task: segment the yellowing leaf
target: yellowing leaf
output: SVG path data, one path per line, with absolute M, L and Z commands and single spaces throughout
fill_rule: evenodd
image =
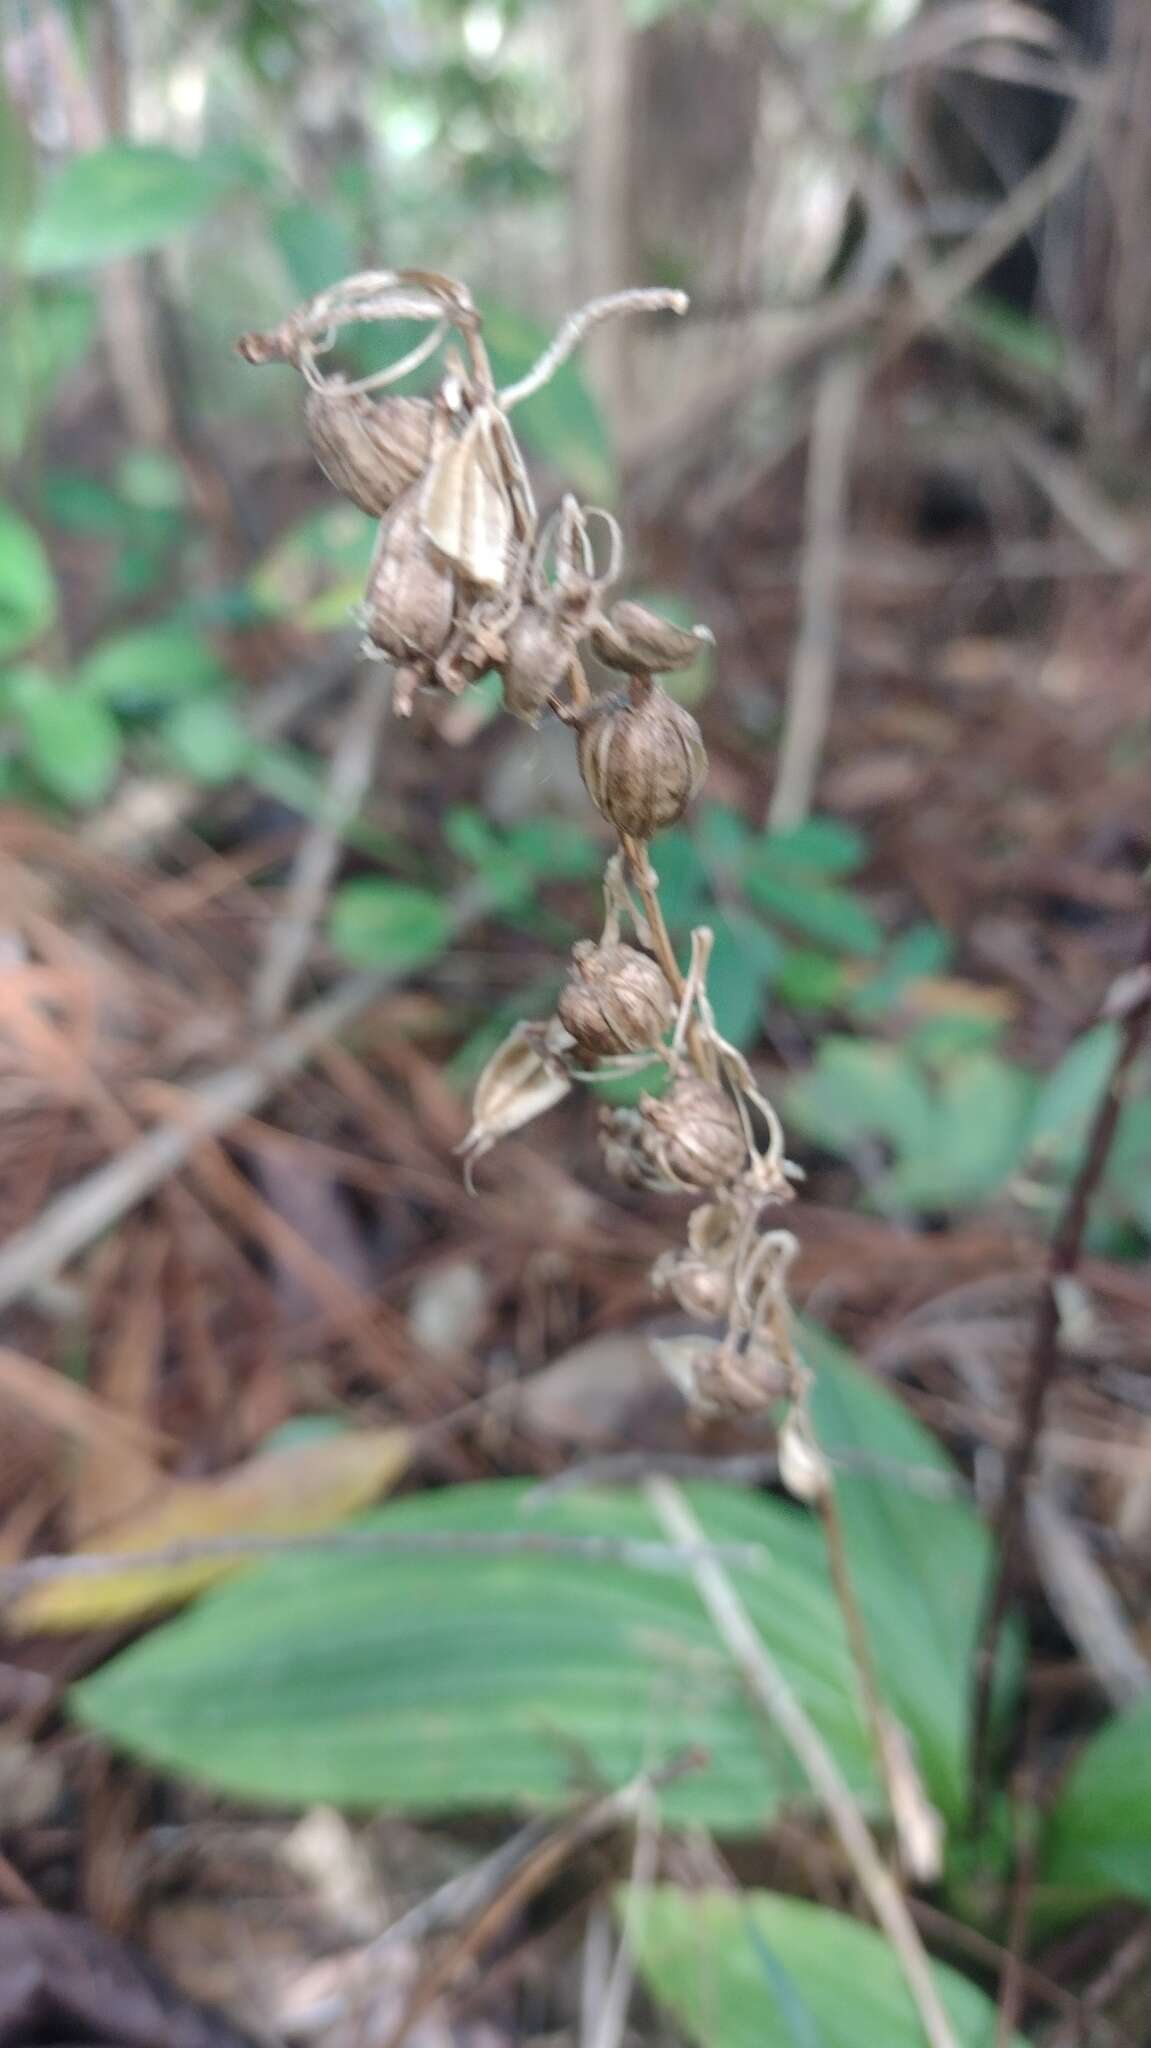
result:
M 102 1532 L 95 1555 L 148 1553 L 195 1541 L 301 1536 L 328 1528 L 390 1490 L 402 1474 L 410 1456 L 410 1434 L 400 1429 L 345 1435 L 262 1453 L 226 1474 L 202 1481 L 169 1480 L 146 1506 Z M 13 1605 L 6 1620 L 18 1632 L 67 1631 L 122 1624 L 176 1605 L 244 1566 L 244 1558 L 212 1557 L 58 1581 L 34 1587 Z

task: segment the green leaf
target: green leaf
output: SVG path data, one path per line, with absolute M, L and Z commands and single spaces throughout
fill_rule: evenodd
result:
M 775 992 L 780 1001 L 801 1011 L 818 1013 L 841 1006 L 847 993 L 847 976 L 844 962 L 811 949 L 789 947 L 783 954 L 775 979 Z
M 765 991 L 778 964 L 781 951 L 779 941 L 750 914 L 734 906 L 713 921 L 714 943 L 708 975 L 708 992 L 720 1034 L 741 1049 L 753 1043 L 758 1037 L 763 1015 Z
M 1087 1910 L 1104 1899 L 1125 1896 L 1151 1903 L 1151 1696 L 1146 1696 L 1127 1710 L 1110 1718 L 1080 1754 L 1049 1817 L 1040 1854 L 1038 1903 L 1042 1913 L 1059 1917 Z
M 46 790 L 67 804 L 86 806 L 99 802 L 109 791 L 119 768 L 122 742 L 117 722 L 105 706 L 32 670 L 23 673 L 13 694 L 13 705 L 22 733 L 27 761 Z
M 164 717 L 160 729 L 160 740 L 180 773 L 213 786 L 230 780 L 246 767 L 252 752 L 252 740 L 243 720 L 225 696 L 214 693 L 182 702 Z
M 566 881 L 588 880 L 599 874 L 603 866 L 603 844 L 582 825 L 572 820 L 557 817 L 527 820 L 511 829 L 507 835 L 507 848 L 539 880 Z
M 334 279 L 354 273 L 358 268 L 354 244 L 346 226 L 329 207 L 321 208 L 300 199 L 274 209 L 269 222 L 273 239 L 287 271 L 293 292 L 301 298 L 308 298 L 329 287 Z
M 884 1197 L 903 1208 L 939 1209 L 971 1207 L 996 1194 L 1019 1164 L 1034 1096 L 1033 1077 L 992 1051 L 975 1052 L 957 1061 L 944 1075 L 936 1097 L 930 1141 L 903 1159 L 884 1183 Z
M 802 869 L 787 877 L 755 855 L 746 875 L 746 890 L 753 900 L 787 925 L 835 951 L 873 955 L 881 951 L 885 934 L 872 913 L 853 892 L 810 879 Z
M 208 217 L 236 177 L 236 159 L 219 152 L 189 158 L 161 146 L 118 142 L 69 160 L 47 185 L 32 215 L 23 243 L 23 269 L 33 276 L 139 253 L 160 247 Z
M 40 636 L 53 623 L 57 604 L 55 582 L 44 548 L 32 527 L 12 509 L 0 502 L 0 658 L 4 658 Z
M 687 1744 L 702 1746 L 710 1763 L 666 1788 L 667 1817 L 742 1833 L 767 1825 L 782 1802 L 805 1804 L 801 1775 L 780 1742 L 762 1727 L 687 1575 L 536 1553 L 484 1556 L 464 1550 L 448 1558 L 413 1554 L 317 1553 L 264 1566 L 110 1664 L 75 1696 L 80 1715 L 122 1746 L 236 1793 L 295 1804 L 320 1800 L 413 1813 L 557 1803 L 589 1780 L 614 1786 Z M 690 1496 L 712 1540 L 767 1545 L 764 1570 L 735 1573 L 745 1598 L 859 1797 L 875 1803 L 870 1760 L 817 1525 L 801 1510 L 720 1487 L 698 1487 Z M 365 1525 L 416 1531 L 547 1531 L 650 1538 L 660 1534 L 649 1506 L 636 1496 L 584 1494 L 529 1508 L 530 1486 L 496 1482 L 423 1494 L 371 1516 Z
M 817 1904 L 764 1891 L 690 1891 L 661 1885 L 640 1893 L 620 1888 L 615 1897 L 645 1982 L 691 2041 L 703 2048 L 923 2048 L 923 2027 L 893 1948 L 879 1931 Z M 996 2038 L 996 2008 L 983 1992 L 949 1967 L 933 1962 L 930 1971 L 960 2048 L 991 2048 Z M 1019 2035 L 1011 2034 L 1008 2048 L 1026 2048 Z
M 934 1104 L 922 1073 L 897 1045 L 830 1035 L 821 1043 L 814 1066 L 791 1087 L 787 1094 L 788 1114 L 805 1134 L 843 1157 L 867 1139 L 881 1139 L 891 1146 L 898 1158 L 923 1156 L 932 1146 L 935 1128 Z
M 804 1805 L 810 1796 L 790 1755 L 752 1709 L 686 1575 L 523 1551 L 493 1558 L 461 1548 L 449 1558 L 369 1551 L 302 1555 L 257 1568 L 177 1624 L 132 1648 L 79 1690 L 79 1712 L 120 1745 L 245 1797 L 438 1811 L 557 1801 L 590 1774 L 611 1786 L 689 1742 L 708 1751 L 708 1767 L 667 1787 L 667 1817 L 740 1834 L 767 1826 L 783 1802 Z M 986 1539 L 966 1502 L 926 1495 L 912 1481 L 951 1470 L 932 1438 L 810 1330 L 803 1344 L 820 1365 L 820 1423 L 834 1452 L 868 1451 L 874 1470 L 844 1472 L 852 1577 L 882 1653 L 886 1689 L 917 1745 L 934 1799 L 952 1813 L 961 1799 L 966 1686 L 955 1681 L 974 1629 L 974 1588 L 986 1558 Z M 731 1568 L 755 1621 L 864 1805 L 875 1804 L 871 1762 L 818 1522 L 789 1502 L 702 1485 L 688 1492 L 712 1541 L 765 1546 L 764 1570 Z M 638 1539 L 659 1534 L 646 1501 L 623 1493 L 570 1495 L 541 1505 L 521 1482 L 500 1482 L 421 1495 L 388 1508 L 368 1526 L 425 1532 L 535 1531 Z
M 687 831 L 677 828 L 658 836 L 651 849 L 651 856 L 659 882 L 661 903 L 666 920 L 674 933 L 683 933 L 700 918 L 708 901 L 707 876 L 698 851 Z
M 1076 1158 L 1099 1103 L 1113 1065 L 1119 1028 L 1114 1021 L 1099 1024 L 1078 1038 L 1038 1092 L 1027 1138 L 1027 1154 L 1036 1164 L 1049 1163 L 1066 1166 Z
M 616 469 L 604 420 L 575 359 L 569 359 L 541 391 L 515 409 L 512 422 L 526 444 L 593 502 L 610 504 L 617 491 Z M 499 385 L 513 383 L 528 371 L 550 342 L 551 334 L 504 304 L 484 302 L 485 339 Z
M 804 1320 L 799 1332 L 800 1352 L 814 1370 L 813 1411 L 819 1440 L 837 1467 L 836 1484 L 850 1569 L 888 1704 L 913 1737 L 929 1795 L 951 1823 L 961 1823 L 965 1810 L 971 1663 L 979 1631 L 990 1552 L 988 1534 L 966 1499 L 953 1492 L 956 1470 L 934 1436 L 879 1384 L 865 1376 L 823 1330 Z M 1004 1704 L 1020 1663 L 1019 1635 L 1012 1625 L 1005 1638 L 996 1705 Z
M 758 842 L 755 857 L 761 867 L 789 874 L 799 870 L 827 877 L 848 875 L 856 871 L 866 858 L 866 844 L 860 832 L 838 820 L 824 817 L 814 817 L 791 829 L 766 835 Z
M 171 624 L 137 628 L 104 640 L 83 659 L 76 672 L 77 683 L 89 694 L 106 701 L 122 712 L 142 712 L 208 691 L 225 680 L 225 670 L 211 642 L 194 628 Z
M 437 956 L 450 941 L 451 918 L 443 899 L 432 891 L 408 885 L 369 877 L 346 882 L 334 895 L 330 921 L 330 934 L 333 945 L 350 963 L 360 966 L 412 966 Z
M 750 829 L 742 815 L 732 806 L 709 801 L 701 806 L 693 827 L 693 837 L 703 863 L 709 871 L 722 877 L 736 877 L 741 873 L 751 839 Z
M 883 961 L 870 979 L 853 993 L 849 1006 L 856 1017 L 870 1021 L 897 1007 L 910 987 L 920 980 L 941 974 L 949 964 L 952 948 L 948 934 L 934 924 L 922 923 L 909 928 L 892 942 Z

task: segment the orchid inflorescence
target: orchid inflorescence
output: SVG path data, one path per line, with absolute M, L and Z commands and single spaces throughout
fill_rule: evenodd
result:
M 693 1408 L 709 1415 L 753 1415 L 782 1400 L 788 1412 L 781 1439 L 782 1472 L 795 1491 L 813 1497 L 826 1481 L 807 1421 L 806 1374 L 795 1353 L 785 1284 L 796 1242 L 787 1230 L 763 1228 L 764 1210 L 790 1201 L 796 1171 L 785 1158 L 782 1128 L 739 1051 L 719 1034 L 706 990 L 712 932 L 696 929 L 685 974 L 671 946 L 648 849 L 652 835 L 681 819 L 706 777 L 707 759 L 697 722 L 656 680 L 695 661 L 708 629 L 685 630 L 635 602 L 611 600 L 624 557 L 618 522 L 568 495 L 542 524 L 509 415 L 545 383 L 597 323 L 622 314 L 686 311 L 683 293 L 637 289 L 594 301 L 569 318 L 533 369 L 513 386 L 497 390 L 483 338 L 483 320 L 465 286 L 431 271 L 363 272 L 308 300 L 272 331 L 244 336 L 238 347 L 250 362 L 288 362 L 305 380 L 305 430 L 330 482 L 380 523 L 361 613 L 365 652 L 395 664 L 394 708 L 407 716 L 419 690 L 458 693 L 492 669 L 501 675 L 505 709 L 533 726 L 548 712 L 574 729 L 583 784 L 620 842 L 604 870 L 604 924 L 598 939 L 578 942 L 552 1018 L 518 1024 L 481 1073 L 463 1153 L 467 1172 L 497 1142 L 559 1102 L 577 1085 L 663 1065 L 667 1086 L 629 1108 L 600 1108 L 599 1134 L 606 1170 L 628 1187 L 704 1197 L 689 1219 L 685 1244 L 657 1260 L 652 1281 L 691 1315 L 723 1330 L 661 1341 L 659 1355 Z M 398 362 L 353 381 L 323 363 L 347 325 L 425 319 L 430 332 Z M 443 371 L 434 397 L 384 393 L 443 347 Z M 621 679 L 615 689 L 593 693 L 581 658 L 586 648 Z M 602 533 L 607 561 L 598 563 L 594 539 Z

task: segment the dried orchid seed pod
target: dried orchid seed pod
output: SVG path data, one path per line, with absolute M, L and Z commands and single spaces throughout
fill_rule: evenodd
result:
M 560 1062 L 547 1047 L 547 1026 L 536 1022 L 519 1022 L 489 1059 L 479 1077 L 474 1091 L 471 1128 L 457 1150 L 465 1159 L 469 1176 L 472 1165 L 502 1139 L 560 1102 L 573 1085 Z
M 504 685 L 504 707 L 518 718 L 535 727 L 547 703 L 564 688 L 577 645 L 571 630 L 550 611 L 530 602 L 523 605 L 508 633 Z
M 558 1000 L 557 1014 L 582 1057 L 592 1060 L 656 1048 L 674 1020 L 675 998 L 661 968 L 654 960 L 633 947 L 621 944 L 601 945 L 582 940 L 572 950 L 572 973 Z
M 681 818 L 701 786 L 707 771 L 707 757 L 695 719 L 658 687 L 649 685 L 597 700 L 579 721 L 578 756 L 581 773 L 592 802 L 620 833 L 642 841 Z
M 710 631 L 701 625 L 687 631 L 634 601 L 621 601 L 612 607 L 606 617 L 597 620 L 591 635 L 593 650 L 606 666 L 632 674 L 666 673 L 691 667 L 699 657 L 702 646 L 713 641 Z
M 429 400 L 403 396 L 373 400 L 364 393 L 346 390 L 335 384 L 321 388 L 309 387 L 305 401 L 305 424 L 310 446 L 321 469 L 334 487 L 366 513 L 378 517 L 388 512 L 405 489 L 423 475 L 431 454 L 434 412 Z
M 369 639 L 398 662 L 433 661 L 442 653 L 451 632 L 456 593 L 453 575 L 435 554 L 422 528 L 418 488 L 409 486 L 382 522 L 365 595 L 364 616 Z
M 705 1190 L 726 1186 L 737 1180 L 747 1166 L 748 1146 L 743 1124 L 731 1098 L 717 1085 L 692 1076 L 676 1081 L 662 1098 L 641 1098 L 645 1150 L 655 1166 L 676 1186 Z

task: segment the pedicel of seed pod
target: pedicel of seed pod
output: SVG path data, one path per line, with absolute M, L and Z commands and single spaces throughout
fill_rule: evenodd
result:
M 729 1268 L 685 1250 L 664 1253 L 656 1262 L 651 1275 L 653 1291 L 671 1295 L 686 1312 L 702 1320 L 717 1321 L 729 1315 L 733 1296 L 733 1276 Z
M 703 1190 L 726 1187 L 738 1179 L 747 1166 L 748 1146 L 744 1128 L 732 1099 L 717 1085 L 693 1076 L 677 1080 L 662 1098 L 642 1097 L 643 1148 L 658 1170 L 677 1186 Z
M 557 1001 L 557 1015 L 583 1058 L 594 1060 L 658 1047 L 675 1018 L 675 998 L 659 964 L 634 947 L 622 944 L 600 945 L 581 940 L 572 950 L 572 972 Z
M 404 663 L 435 660 L 443 651 L 451 632 L 456 593 L 454 577 L 431 548 L 421 522 L 419 486 L 409 486 L 382 521 L 365 593 L 364 616 L 369 639 L 395 660 Z
M 591 636 L 593 650 L 606 666 L 631 674 L 667 673 L 691 667 L 699 657 L 703 646 L 713 644 L 714 637 L 707 627 L 698 625 L 688 631 L 633 601 L 620 601 L 594 625 Z
M 577 644 L 573 632 L 550 611 L 530 602 L 523 605 L 508 633 L 504 685 L 504 705 L 511 714 L 535 727 L 550 700 L 564 689 Z
M 334 487 L 366 513 L 378 517 L 388 512 L 405 489 L 423 475 L 431 454 L 434 413 L 430 400 L 400 396 L 373 400 L 364 393 L 342 389 L 337 382 L 318 387 L 308 386 L 305 399 L 305 425 L 311 449 L 321 469 Z
M 641 841 L 679 820 L 702 785 L 707 771 L 707 757 L 696 720 L 658 687 L 637 679 L 630 690 L 596 700 L 580 718 L 578 738 L 579 769 L 592 801 L 619 833 Z

